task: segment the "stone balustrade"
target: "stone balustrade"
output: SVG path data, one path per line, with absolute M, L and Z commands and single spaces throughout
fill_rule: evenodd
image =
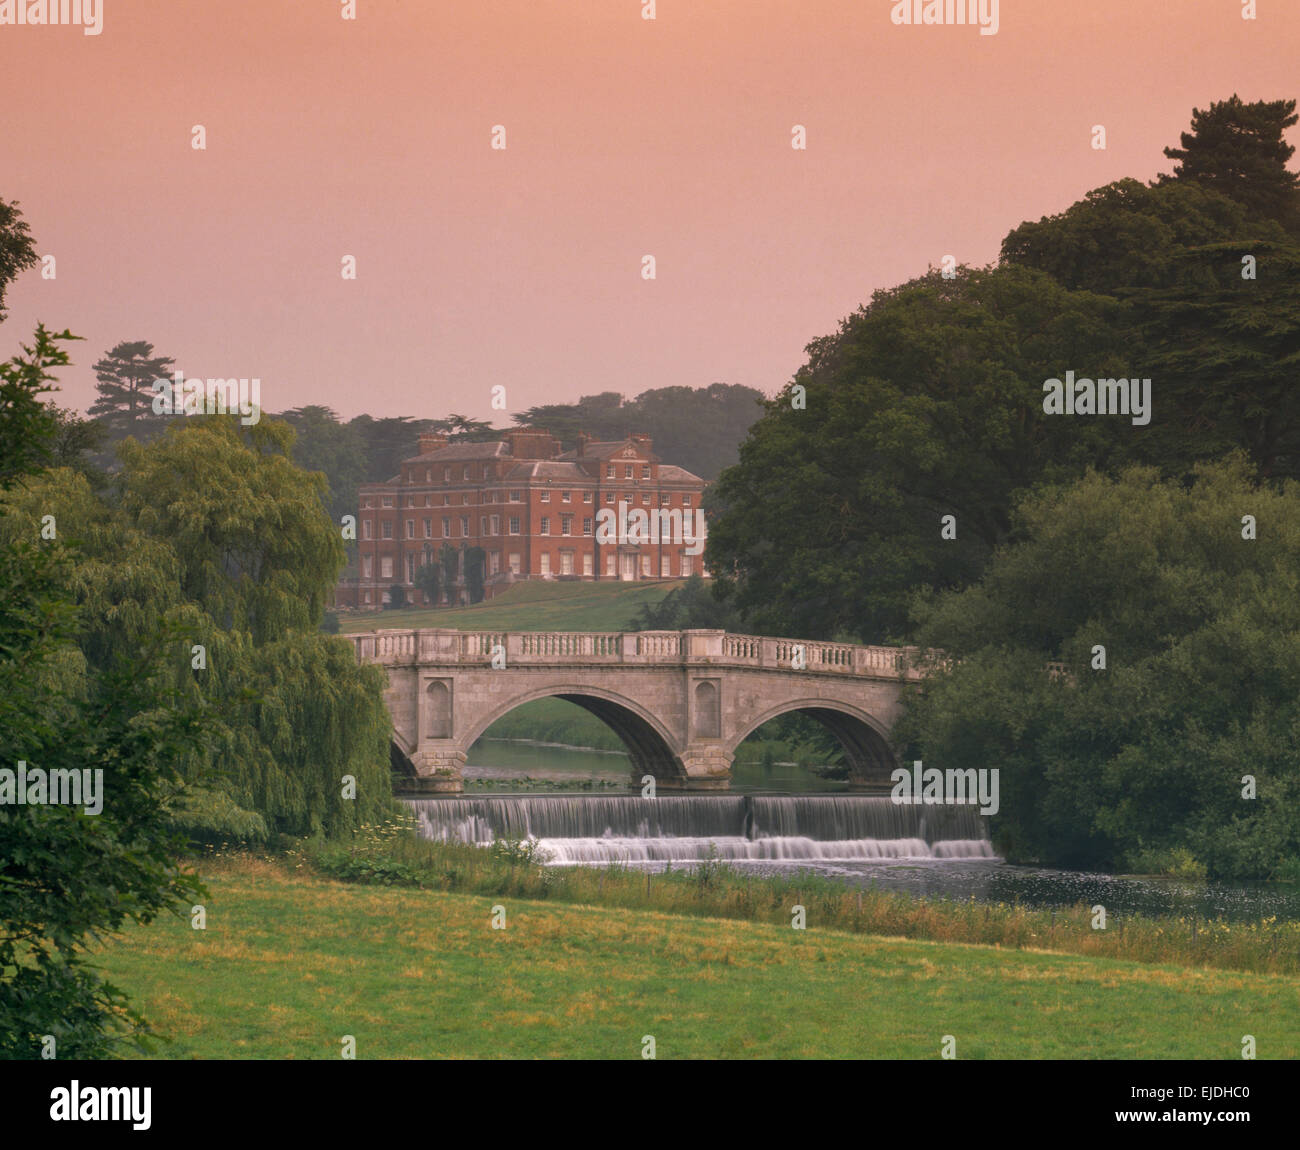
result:
M 353 643 L 359 661 L 391 665 L 479 666 L 490 663 L 494 653 L 503 649 L 507 665 L 668 665 L 771 669 L 868 678 L 920 678 L 924 671 L 916 664 L 918 648 L 870 646 L 734 634 L 719 630 L 616 632 L 569 632 L 465 631 L 446 629 L 389 630 L 342 635 Z

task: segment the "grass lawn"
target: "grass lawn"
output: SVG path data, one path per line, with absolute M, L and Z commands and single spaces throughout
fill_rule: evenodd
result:
M 1243 1033 L 1256 1036 L 1259 1058 L 1300 1058 L 1300 979 L 978 946 L 899 940 L 740 921 L 341 883 L 248 857 L 222 863 L 211 873 L 205 932 L 173 919 L 130 929 L 97 958 L 106 975 L 128 992 L 157 1029 L 175 1040 L 160 1056 L 184 1058 L 338 1058 L 343 1035 L 355 1035 L 358 1058 L 518 1057 L 640 1058 L 643 1036 L 654 1035 L 658 1057 L 813 1057 L 936 1058 L 944 1035 L 956 1037 L 958 1058 L 1238 1058 Z M 506 907 L 507 929 L 490 928 L 491 907 L 497 900 Z
M 529 582 L 516 584 L 488 602 L 462 608 L 391 610 L 339 615 L 342 633 L 389 628 L 444 628 L 536 631 L 547 630 L 574 630 L 619 631 L 629 629 L 629 621 L 643 604 L 658 603 L 671 591 L 684 584 L 684 579 L 658 582 Z

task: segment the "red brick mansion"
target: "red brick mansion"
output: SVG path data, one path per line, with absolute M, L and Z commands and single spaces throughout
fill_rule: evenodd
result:
M 579 435 L 577 450 L 561 453 L 559 441 L 543 430 L 517 429 L 495 442 L 449 442 L 446 434 L 421 434 L 418 455 L 404 460 L 392 480 L 360 486 L 357 538 L 358 564 L 337 586 L 336 605 L 345 608 L 377 608 L 389 599 L 393 585 L 401 585 L 408 603 L 426 605 L 426 596 L 416 583 L 420 566 L 452 560 L 446 546 L 455 552 L 453 581 L 441 580 L 440 603 L 468 601 L 473 586 L 481 581 L 484 599 L 518 580 L 653 580 L 703 574 L 704 519 L 700 506 L 705 481 L 681 468 L 660 462 L 647 436 L 633 435 L 621 441 L 598 442 Z

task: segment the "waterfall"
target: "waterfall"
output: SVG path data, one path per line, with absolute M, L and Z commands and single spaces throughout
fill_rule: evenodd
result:
M 505 797 L 407 799 L 425 838 L 487 845 L 499 837 L 536 839 L 555 864 L 575 863 L 698 860 L 707 857 L 711 845 L 722 860 L 841 860 L 895 858 L 994 858 L 985 823 L 974 806 L 901 806 L 882 796 L 808 796 L 786 797 L 731 795 L 725 796 L 603 797 Z

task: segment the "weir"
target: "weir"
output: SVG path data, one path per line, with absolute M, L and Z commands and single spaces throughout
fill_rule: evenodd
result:
M 995 858 L 986 823 L 973 806 L 904 806 L 880 796 L 725 796 L 664 796 L 651 800 L 635 796 L 597 797 L 480 797 L 407 800 L 425 838 L 488 845 L 498 838 L 535 839 L 554 864 L 656 861 L 696 861 L 708 858 L 710 845 L 725 860 L 842 860 L 886 858 Z

